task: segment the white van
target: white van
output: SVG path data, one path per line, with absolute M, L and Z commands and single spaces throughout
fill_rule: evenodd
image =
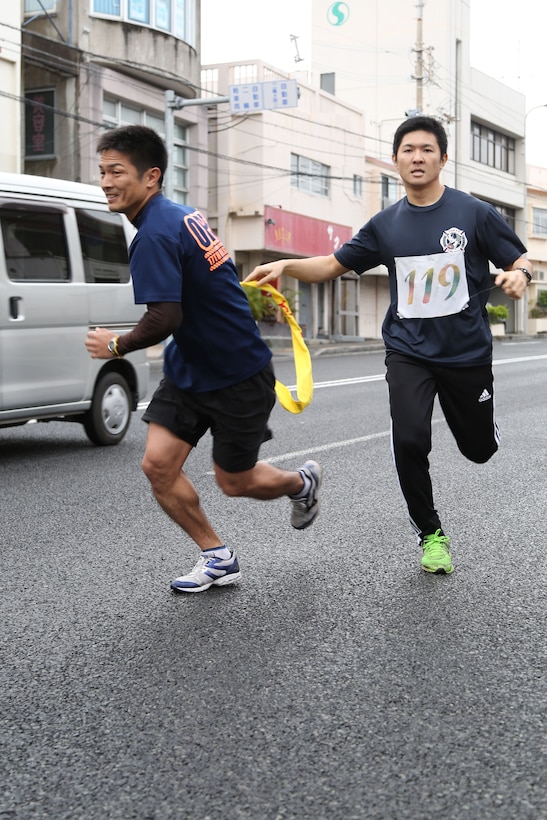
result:
M 136 325 L 143 312 L 143 307 L 134 305 L 127 249 L 135 230 L 124 216 L 109 212 L 103 192 L 99 187 L 28 175 L 0 173 L 0 427 L 18 425 L 31 420 L 45 421 L 60 420 L 81 422 L 89 439 L 96 445 L 114 445 L 122 440 L 130 424 L 131 412 L 146 394 L 148 385 L 148 367 L 145 350 L 132 353 L 122 359 L 92 360 L 83 344 L 88 330 L 97 326 L 111 328 L 114 335 L 126 332 Z

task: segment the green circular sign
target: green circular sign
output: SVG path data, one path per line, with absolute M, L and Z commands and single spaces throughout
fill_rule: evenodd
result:
M 349 6 L 346 2 L 334 2 L 329 8 L 327 12 L 327 18 L 330 25 L 337 27 L 344 25 L 349 18 L 350 11 Z

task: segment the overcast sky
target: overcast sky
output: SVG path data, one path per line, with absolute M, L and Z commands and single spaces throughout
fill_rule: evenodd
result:
M 471 9 L 471 64 L 475 67 L 526 95 L 527 125 L 527 162 L 547 167 L 547 158 L 544 146 L 547 141 L 547 108 L 530 111 L 533 107 L 547 104 L 547 70 L 545 66 L 547 46 L 547 3 L 543 0 L 495 0 L 469 0 Z M 296 48 L 300 57 L 306 58 L 308 49 L 304 35 L 311 5 L 310 0 L 278 0 L 270 6 L 257 0 L 202 0 L 202 63 L 224 62 L 239 59 L 246 60 L 259 58 L 287 72 L 307 67 L 305 61 L 295 64 Z M 427 15 L 427 4 L 436 0 L 425 0 L 424 19 Z M 295 45 L 290 39 L 290 34 L 299 37 Z M 416 0 L 407 0 L 414 7 Z M 258 38 L 257 32 L 265 32 Z

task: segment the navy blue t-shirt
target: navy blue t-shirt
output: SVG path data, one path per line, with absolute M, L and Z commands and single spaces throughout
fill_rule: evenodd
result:
M 434 205 L 421 207 L 410 204 L 406 197 L 369 220 L 358 233 L 333 254 L 341 265 L 360 274 L 383 263 L 389 270 L 390 304 L 382 328 L 386 349 L 449 366 L 464 366 L 486 364 L 492 360 L 492 341 L 486 305 L 491 298 L 491 284 L 488 259 L 498 268 L 505 269 L 527 251 L 520 240 L 493 206 L 455 189 L 446 188 L 442 196 Z
M 239 281 L 236 268 L 224 246 L 211 230 L 202 214 L 193 208 L 176 204 L 159 194 L 149 201 L 134 223 L 138 229 L 129 249 L 130 266 L 136 304 L 146 304 L 156 302 L 181 302 L 183 319 L 164 353 L 164 373 L 181 389 L 197 392 L 215 390 L 239 383 L 261 371 L 271 359 L 272 353 L 261 337 L 251 313 L 247 298 Z

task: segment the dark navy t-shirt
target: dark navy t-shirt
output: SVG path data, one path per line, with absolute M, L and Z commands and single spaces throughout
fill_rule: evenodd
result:
M 493 206 L 455 189 L 446 188 L 440 200 L 431 206 L 414 206 L 405 198 L 376 215 L 334 254 L 341 265 L 360 274 L 380 264 L 388 267 L 390 287 L 390 305 L 381 329 L 387 349 L 450 366 L 486 365 L 492 358 L 492 341 L 486 305 L 492 298 L 488 259 L 498 268 L 505 269 L 527 251 L 520 240 Z
M 211 230 L 202 214 L 193 208 L 176 204 L 159 194 L 149 201 L 135 222 L 138 231 L 131 244 L 129 252 L 130 265 L 136 304 L 158 302 L 181 302 L 183 319 L 164 353 L 164 373 L 182 389 L 197 392 L 215 390 L 239 383 L 261 371 L 271 359 L 272 353 L 262 339 L 251 313 L 247 298 L 239 282 L 236 268 L 223 245 Z

